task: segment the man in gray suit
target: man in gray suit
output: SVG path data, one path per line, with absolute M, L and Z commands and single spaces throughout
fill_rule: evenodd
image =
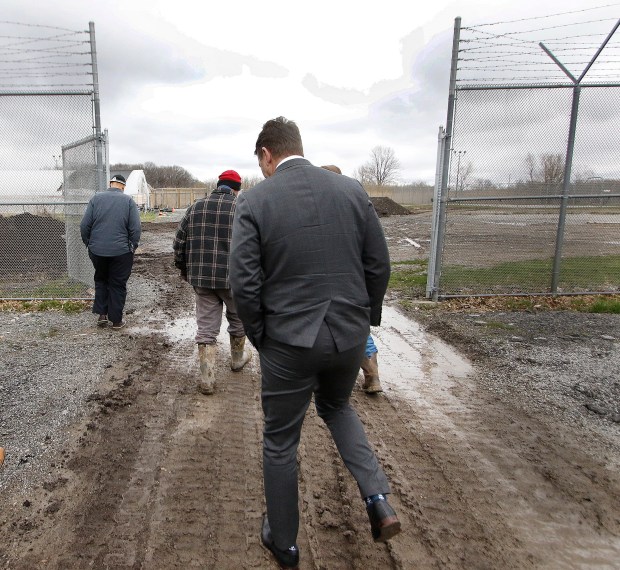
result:
M 380 325 L 382 303 L 390 275 L 389 255 L 382 228 L 369 197 L 357 181 L 312 165 L 304 156 L 301 136 L 295 123 L 282 117 L 265 122 L 256 142 L 255 153 L 266 180 L 239 196 L 234 220 L 230 262 L 230 282 L 238 312 L 250 341 L 259 351 L 262 375 L 261 395 L 264 414 L 263 466 L 267 513 L 263 520 L 262 541 L 283 567 L 296 568 L 300 556 L 296 541 L 299 523 L 297 467 L 296 455 L 304 417 L 313 395 L 317 412 L 327 425 L 345 464 L 356 480 L 367 509 L 374 541 L 386 541 L 400 531 L 400 523 L 386 499 L 390 487 L 349 399 L 357 377 L 371 325 Z

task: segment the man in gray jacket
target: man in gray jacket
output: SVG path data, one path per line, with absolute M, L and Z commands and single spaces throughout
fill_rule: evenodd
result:
M 124 194 L 126 182 L 122 175 L 116 175 L 110 181 L 110 187 L 105 191 L 96 193 L 89 202 L 80 225 L 81 237 L 86 246 L 95 270 L 95 298 L 92 311 L 99 316 L 97 326 L 107 326 L 110 321 L 114 330 L 124 328 L 123 314 L 127 292 L 127 284 L 133 265 L 134 253 L 138 246 L 141 234 L 141 224 L 137 205 L 130 196 Z
M 359 370 L 371 324 L 380 325 L 382 304 L 390 273 L 388 249 L 378 217 L 362 186 L 355 180 L 312 165 L 304 158 L 301 136 L 295 123 L 281 117 L 265 123 L 254 148 L 265 180 L 238 198 L 234 221 L 230 265 L 230 282 L 237 308 L 249 339 L 259 351 L 262 376 L 261 396 L 264 414 L 263 463 L 267 515 L 263 518 L 262 541 L 283 567 L 295 568 L 300 557 L 296 541 L 299 523 L 296 455 L 304 417 L 313 395 L 318 415 L 326 422 L 345 464 L 355 478 L 368 512 L 373 539 L 385 542 L 400 531 L 400 523 L 386 499 L 390 486 L 369 444 L 362 425 L 349 400 Z

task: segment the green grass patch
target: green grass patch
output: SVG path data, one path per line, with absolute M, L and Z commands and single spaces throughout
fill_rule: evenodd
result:
M 510 297 L 506 299 L 506 310 L 515 311 L 534 311 L 537 301 L 535 297 Z
M 417 266 L 426 269 L 428 263 L 428 259 L 416 259 L 414 260 L 407 260 L 395 262 L 392 263 L 392 268 L 397 268 L 401 266 Z
M 426 259 L 421 259 L 417 260 L 410 260 L 393 263 L 388 288 L 415 296 L 425 295 L 427 277 L 427 267 L 428 263 Z
M 44 300 L 39 303 L 38 308 L 39 311 L 58 311 L 62 309 L 62 302 L 57 300 Z
M 499 292 L 503 289 L 525 289 L 537 291 L 547 291 L 550 287 L 553 263 L 552 259 L 530 260 L 502 263 L 488 268 L 476 268 L 454 265 L 444 267 L 441 278 L 441 290 L 451 290 L 455 285 L 459 289 L 473 290 L 477 293 Z M 592 290 L 611 285 L 617 285 L 620 280 L 620 256 L 581 256 L 562 259 L 559 287 L 566 289 L 576 289 Z
M 82 301 L 66 301 L 63 305 L 62 309 L 65 313 L 72 314 L 76 314 L 84 311 L 85 307 L 85 303 Z M 87 303 L 88 307 L 90 307 L 91 303 L 89 300 Z
M 158 216 L 158 212 L 150 211 L 146 212 L 140 212 L 140 218 L 141 222 L 153 222 Z
M 603 313 L 620 314 L 620 300 L 607 299 L 603 298 L 589 304 L 587 311 L 593 313 Z
M 29 291 L 27 295 L 35 299 L 55 299 L 80 298 L 87 297 L 87 287 L 82 283 L 67 279 L 60 279 L 47 282 Z
M 0 300 L 0 311 L 27 312 L 60 311 L 69 314 L 75 314 L 83 312 L 90 309 L 92 305 L 92 301 L 88 300 L 61 300 L 45 299 L 43 300 L 24 301 L 22 300 Z

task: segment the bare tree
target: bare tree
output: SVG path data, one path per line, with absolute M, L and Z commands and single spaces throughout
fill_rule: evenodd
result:
M 474 187 L 478 190 L 486 190 L 495 189 L 498 187 L 490 179 L 482 178 L 476 178 L 473 183 Z
M 468 183 L 471 175 L 473 171 L 473 164 L 469 160 L 465 165 L 461 167 L 459 182 L 459 187 L 457 190 L 462 193 L 464 189 Z
M 354 170 L 353 177 L 357 180 L 363 185 L 368 185 L 374 183 L 374 179 L 372 176 L 372 172 L 368 165 L 363 165 Z
M 355 176 L 360 182 L 364 183 L 364 179 L 368 183 L 380 186 L 395 182 L 397 175 L 401 168 L 399 160 L 396 158 L 394 150 L 390 147 L 376 146 L 371 150 L 371 158 L 358 169 Z
M 256 175 L 252 175 L 254 176 L 247 177 L 243 177 L 242 180 L 242 184 L 241 188 L 245 190 L 247 189 L 251 189 L 264 179 L 264 177 Z
M 260 182 L 264 180 L 264 176 L 255 175 L 247 177 L 242 176 L 241 189 L 244 190 L 248 190 L 254 187 Z M 203 181 L 203 184 L 207 187 L 205 188 L 213 189 L 217 186 L 218 178 L 208 178 Z
M 544 183 L 551 184 L 560 184 L 563 182 L 564 172 L 564 157 L 560 154 L 554 154 L 546 153 L 541 155 L 540 159 L 542 172 L 542 179 Z
M 148 184 L 154 188 L 190 188 L 201 187 L 204 185 L 184 168 L 176 165 L 170 166 L 159 166 L 152 162 L 146 162 L 143 164 L 124 164 L 120 163 L 111 165 L 111 170 L 143 170 Z
M 525 160 L 526 165 L 526 169 L 529 181 L 530 182 L 534 182 L 536 177 L 536 161 L 532 153 L 528 153 Z
M 530 183 L 537 182 L 541 182 L 548 185 L 553 184 L 562 184 L 564 175 L 564 157 L 559 153 L 555 154 L 551 153 L 542 153 L 537 159 L 531 153 L 527 153 L 525 160 L 526 171 Z

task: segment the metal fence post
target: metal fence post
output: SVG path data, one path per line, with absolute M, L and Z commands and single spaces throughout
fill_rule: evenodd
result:
M 445 230 L 448 193 L 447 189 L 449 173 L 450 151 L 452 139 L 454 112 L 456 101 L 456 82 L 461 21 L 461 17 L 455 18 L 452 52 L 448 104 L 447 116 L 443 152 L 441 181 L 437 222 L 436 254 L 434 262 L 432 300 L 436 301 L 438 298 Z
M 431 232 L 431 237 L 429 257 L 427 271 L 427 275 L 426 298 L 431 298 L 435 287 L 435 281 L 434 283 L 437 252 L 437 234 L 438 228 L 437 224 L 439 212 L 440 195 L 443 165 L 443 156 L 445 140 L 445 131 L 442 125 L 439 128 L 436 165 L 435 182 L 432 209 Z
M 110 153 L 109 140 L 108 129 L 105 129 L 104 133 L 105 149 L 105 186 L 107 186 L 108 182 L 111 178 L 110 170 L 109 151 Z
M 554 295 L 557 293 L 561 262 L 562 250 L 564 235 L 566 215 L 570 190 L 570 182 L 576 130 L 579 102 L 581 87 L 577 83 L 573 89 L 573 95 L 571 111 L 569 132 L 564 169 L 563 187 L 559 215 L 552 274 L 551 291 Z
M 100 114 L 100 101 L 98 77 L 97 56 L 96 51 L 94 22 L 89 22 L 89 27 L 91 54 L 93 81 L 93 104 L 95 124 L 96 149 L 97 187 L 97 191 L 102 191 L 106 189 L 107 185 L 105 178 L 105 167 L 103 159 L 103 145 Z
M 620 25 L 620 20 L 618 20 L 580 76 L 577 79 L 541 41 L 539 45 L 574 83 L 569 132 L 564 170 L 563 188 L 560 207 L 552 275 L 551 290 L 553 294 L 557 293 L 561 262 L 562 249 L 564 236 L 566 214 L 570 189 L 570 181 L 576 129 L 580 94 L 581 90 L 580 83 Z

